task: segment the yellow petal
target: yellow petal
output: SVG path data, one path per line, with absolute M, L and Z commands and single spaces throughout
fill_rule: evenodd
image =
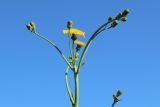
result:
M 63 30 L 64 35 L 65 34 L 68 34 L 69 32 L 69 30 Z
M 75 43 L 76 44 L 79 46 L 85 46 L 85 43 L 78 40 L 76 40 Z
M 70 29 L 64 30 L 63 29 L 63 33 L 66 34 L 73 34 L 85 37 L 85 32 L 82 31 L 77 29 L 72 28 L 69 30 Z

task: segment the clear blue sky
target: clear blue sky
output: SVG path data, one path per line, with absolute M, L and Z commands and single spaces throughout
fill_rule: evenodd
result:
M 115 29 L 111 29 L 102 33 L 99 37 L 95 39 L 88 52 L 85 58 L 85 64 L 80 73 L 80 98 L 79 107 L 110 107 L 113 100 L 111 95 L 119 89 L 123 90 L 122 101 L 117 104 L 116 107 L 159 107 L 160 85 L 160 32 L 159 28 L 160 22 L 160 1 L 158 0 L 76 0 L 1 0 L 0 3 L 0 81 L 0 107 L 71 107 L 65 85 L 64 76 L 66 65 L 56 50 L 43 40 L 37 37 L 27 30 L 25 26 L 28 22 L 33 21 L 37 24 L 37 31 L 46 36 L 59 46 L 66 56 L 68 55 L 67 36 L 62 34 L 62 30 L 66 28 L 66 22 L 71 19 L 74 23 L 74 27 L 78 28 L 86 32 L 86 38 L 84 41 L 86 42 L 94 31 L 107 20 L 108 16 L 114 16 L 119 12 L 126 8 L 131 9 L 126 23 L 120 23 Z M 71 78 L 74 75 L 70 75 Z

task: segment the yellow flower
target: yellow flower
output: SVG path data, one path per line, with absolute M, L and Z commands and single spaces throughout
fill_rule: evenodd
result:
M 64 35 L 65 34 L 71 34 L 72 35 L 73 34 L 85 37 L 85 32 L 82 31 L 74 28 L 69 28 L 71 29 L 63 30 Z
M 75 43 L 75 45 L 76 43 L 78 47 L 86 46 L 85 45 L 85 43 L 78 40 L 76 40 Z

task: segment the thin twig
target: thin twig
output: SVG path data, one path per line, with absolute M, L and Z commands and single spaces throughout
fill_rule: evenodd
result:
M 70 64 L 65 56 L 57 46 L 52 42 L 48 39 L 42 35 L 36 32 L 33 33 L 35 34 L 46 41 L 50 44 L 55 48 L 56 48 L 56 49 L 60 54 L 64 60 L 71 70 L 73 70 L 72 66 Z
M 113 22 L 114 20 L 107 22 L 98 28 L 93 34 L 88 41 L 84 49 L 81 56 L 80 59 L 79 63 L 78 63 L 78 68 L 77 71 L 79 74 L 80 68 L 84 58 L 84 57 L 90 45 L 91 44 L 93 39 L 95 38 L 97 35 L 106 29 L 102 30 L 105 27 L 110 23 Z M 102 31 L 101 31 L 102 30 Z

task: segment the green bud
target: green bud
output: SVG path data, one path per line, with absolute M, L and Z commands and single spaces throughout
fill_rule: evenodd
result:
M 35 32 L 36 27 L 34 22 L 31 22 L 30 24 L 32 28 L 31 31 L 31 32 Z
M 74 42 L 77 38 L 78 37 L 74 34 L 72 34 L 71 38 Z
M 77 53 L 80 49 L 82 47 L 77 45 L 76 47 L 76 51 Z
M 69 59 L 69 63 L 72 63 L 73 61 L 72 57 L 70 55 Z
M 108 18 L 108 22 L 111 22 L 113 19 L 111 16 Z
M 30 29 L 32 28 L 30 24 L 27 24 L 26 26 L 28 30 L 32 30 Z
M 127 17 L 122 17 L 121 21 L 122 20 L 124 23 L 127 19 Z
M 75 61 L 79 60 L 77 59 L 79 58 L 75 58 Z
M 31 31 L 31 32 L 35 32 L 36 27 L 34 23 L 35 22 L 30 22 L 30 23 L 26 25 L 27 29 Z
M 69 59 L 69 63 L 72 63 L 73 62 L 72 58 L 70 61 Z
M 68 29 L 72 28 L 72 21 L 71 20 L 67 22 L 67 27 Z
M 122 13 L 120 11 L 119 15 L 118 13 L 115 19 L 118 20 L 122 17 Z
M 116 20 L 111 24 L 111 28 L 112 26 L 113 28 L 117 26 L 118 24 L 118 20 Z
M 118 98 L 121 94 L 122 96 L 122 91 L 120 90 L 118 90 L 116 95 Z
M 75 58 L 78 58 L 79 55 L 77 51 L 75 54 Z
M 35 27 L 35 23 L 34 22 L 30 22 L 30 24 L 34 29 Z
M 78 57 L 79 55 L 77 51 L 74 56 L 74 60 L 77 61 L 78 59 Z
M 125 9 L 122 13 L 123 16 L 127 16 L 129 13 L 129 9 Z

